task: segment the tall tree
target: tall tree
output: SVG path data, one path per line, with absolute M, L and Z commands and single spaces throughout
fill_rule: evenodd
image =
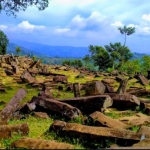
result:
M 124 47 L 126 43 L 126 38 L 127 34 L 128 36 L 134 33 L 135 33 L 135 27 L 131 27 L 123 26 L 125 27 L 120 27 L 117 29 L 121 32 L 120 33 L 125 35 L 125 36 Z
M 7 45 L 9 42 L 9 41 L 7 37 L 4 32 L 0 30 L 0 54 L 2 55 L 6 54 Z
M 16 12 L 19 12 L 21 10 L 25 11 L 29 5 L 30 6 L 35 5 L 39 10 L 43 10 L 48 7 L 49 1 L 47 0 L 0 0 L 0 10 L 2 10 L 6 11 L 6 14 L 9 15 L 14 14 L 12 15 L 16 16 Z
M 21 52 L 21 48 L 18 46 L 17 45 L 16 50 L 17 55 Z

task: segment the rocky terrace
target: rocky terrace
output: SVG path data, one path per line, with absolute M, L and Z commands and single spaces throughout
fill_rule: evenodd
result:
M 135 148 L 149 149 L 150 145 L 150 91 L 149 78 L 141 74 L 131 77 L 126 74 L 116 70 L 112 73 L 92 72 L 89 71 L 84 68 L 75 68 L 68 66 L 60 66 L 56 65 L 52 66 L 43 64 L 39 59 L 35 61 L 28 57 L 21 57 L 10 55 L 0 56 L 0 148 L 15 148 L 38 149 L 84 149 L 95 148 L 118 149 L 137 149 Z M 34 128 L 40 132 L 36 131 L 36 135 L 32 135 Z M 31 119 L 32 117 L 32 121 L 28 122 Z

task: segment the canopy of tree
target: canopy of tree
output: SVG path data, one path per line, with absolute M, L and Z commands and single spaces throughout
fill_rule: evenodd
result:
M 9 41 L 7 37 L 4 33 L 4 32 L 0 30 L 0 54 L 2 55 L 6 54 L 6 51 L 7 45 Z
M 135 33 L 135 27 L 129 27 L 123 26 L 125 27 L 120 27 L 117 29 L 121 32 L 120 33 L 125 35 L 125 36 L 124 47 L 126 43 L 126 38 L 127 34 L 128 36 L 134 33 Z
M 6 14 L 9 15 L 14 14 L 12 15 L 16 16 L 16 12 L 19 12 L 21 10 L 25 11 L 29 5 L 30 6 L 34 5 L 40 10 L 44 10 L 47 6 L 48 8 L 49 1 L 47 0 L 0 0 L 0 10 L 2 10 L 6 11 Z

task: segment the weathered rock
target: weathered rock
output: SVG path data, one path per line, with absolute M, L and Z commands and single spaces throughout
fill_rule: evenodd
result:
M 57 76 L 54 76 L 53 81 L 56 82 L 67 83 L 67 77 L 65 76 L 60 75 L 62 76 L 58 75 L 55 75 Z
M 34 76 L 38 74 L 39 72 L 37 68 L 33 67 L 34 68 L 29 68 L 27 69 L 32 76 Z
M 49 71 L 49 69 L 47 65 L 42 65 L 42 70 L 44 73 L 48 73 Z
M 145 76 L 140 74 L 141 75 L 137 75 L 136 78 L 140 80 L 141 84 L 145 85 L 149 85 L 149 81 L 148 80 Z
M 31 76 L 31 75 L 26 69 L 21 76 L 21 79 L 26 82 L 29 83 L 33 83 L 35 80 L 35 78 Z
M 106 78 L 106 79 L 101 80 L 102 82 L 110 85 L 111 84 L 113 84 L 117 81 L 114 79 L 110 79 Z
M 112 85 L 111 87 L 109 84 L 105 83 L 104 84 L 106 88 L 105 87 L 105 92 L 103 93 L 114 93 L 115 91 Z
M 113 70 L 111 73 L 112 76 L 116 76 L 120 74 L 119 73 L 118 70 Z
M 42 85 L 42 89 L 39 93 L 38 96 L 42 96 L 44 98 L 53 98 L 52 93 L 51 93 L 49 88 L 45 86 L 47 85 L 44 85 L 46 84 Z
M 126 78 L 122 79 L 121 78 L 120 84 L 117 91 L 118 94 L 125 94 L 126 92 L 127 87 L 128 83 L 128 79 L 124 79 Z
M 88 81 L 87 86 L 85 90 L 85 95 L 89 96 L 90 95 L 95 95 L 104 94 L 106 86 L 105 88 L 105 85 L 100 81 L 91 81 L 93 82 L 89 82 Z
M 100 111 L 107 108 L 108 107 L 112 106 L 113 102 L 111 98 L 109 97 L 111 96 L 105 95 L 94 95 L 96 96 L 92 96 L 80 97 L 72 98 L 60 100 L 60 101 L 71 105 L 75 107 L 80 109 L 82 113 L 88 114 L 92 113 L 96 111 Z
M 120 129 L 124 129 L 128 127 L 128 126 L 117 119 L 113 119 L 109 117 L 98 111 L 97 111 L 93 113 L 88 116 L 94 121 L 92 122 L 99 122 L 97 123 L 105 127 L 115 128 Z
M 131 88 L 127 89 L 127 93 L 137 96 L 145 96 L 149 94 L 150 94 L 150 90 L 146 90 L 146 88 L 140 87 L 129 87 Z
M 46 119 L 50 117 L 46 114 L 48 113 L 40 112 L 34 112 L 34 116 L 36 117 Z
M 0 125 L 0 140 L 4 139 L 9 138 L 14 134 L 12 133 L 16 133 L 16 132 L 22 135 L 28 135 L 29 131 L 29 127 L 28 127 L 27 123 L 22 123 L 24 124 L 16 125 Z
M 19 69 L 17 65 L 12 65 L 13 72 L 16 74 L 20 73 L 19 72 Z
M 74 149 L 74 146 L 70 144 L 66 143 L 63 143 L 55 141 L 46 140 L 40 139 L 27 138 L 24 138 L 17 140 L 12 143 L 11 144 L 11 148 L 19 148 L 34 149 Z
M 142 110 L 145 109 L 145 113 L 150 116 L 150 103 L 149 99 L 147 103 L 147 101 L 143 102 L 145 101 L 141 101 L 140 109 Z
M 127 94 L 123 94 L 109 93 L 104 93 L 110 96 L 113 100 L 113 104 L 112 107 L 114 107 L 118 109 L 128 109 L 126 108 L 130 109 L 128 108 L 134 108 L 135 110 L 135 107 L 140 105 L 140 101 L 136 96 L 129 94 L 125 93 Z
M 34 61 L 29 64 L 29 68 L 34 68 L 32 67 L 36 66 L 37 62 L 38 64 L 40 60 L 36 61 Z
M 12 115 L 17 109 L 19 106 L 20 101 L 25 97 L 27 93 L 24 89 L 20 89 L 14 96 L 10 101 L 4 108 L 0 113 L 0 122 L 8 122 Z
M 59 133 L 65 133 L 70 136 L 75 136 L 79 138 L 86 139 L 90 140 L 88 141 L 94 140 L 101 137 L 109 137 L 113 138 L 126 139 L 135 141 L 139 141 L 140 140 L 142 135 L 138 133 L 135 133 L 135 132 L 123 129 L 117 129 L 113 128 L 101 127 L 88 126 L 75 123 L 66 123 L 65 121 L 63 125 L 61 120 L 60 124 L 59 121 L 54 121 L 51 125 L 49 129 L 49 131 L 57 131 Z M 55 125 L 56 123 L 56 127 Z
M 0 92 L 6 92 L 5 87 L 0 87 Z
M 136 148 L 141 147 L 149 147 L 150 149 L 150 139 L 145 139 L 137 143 L 132 145 L 132 147 L 138 147 Z
M 74 83 L 73 85 L 74 97 L 80 97 L 80 84 L 78 83 Z
M 78 117 L 81 117 L 82 119 L 82 114 L 79 109 L 76 108 L 68 104 L 58 101 L 59 100 L 44 98 L 44 99 L 41 97 L 36 97 L 34 96 L 30 102 L 30 104 L 35 104 L 36 106 L 38 105 L 44 108 L 45 109 L 47 109 L 53 111 L 62 115 L 65 116 L 70 119 L 74 119 Z
M 71 83 L 72 84 L 68 84 L 66 88 L 66 91 L 73 91 L 73 84 Z
M 141 113 L 137 113 L 137 114 L 133 116 L 123 117 L 118 119 L 123 122 L 128 124 L 129 125 L 135 126 L 147 124 L 150 124 L 150 116 L 145 115 Z
M 142 125 L 139 130 L 138 133 L 141 133 L 146 139 L 149 138 L 150 138 L 150 127 L 143 125 Z
M 5 69 L 5 71 L 6 75 L 10 76 L 16 74 L 10 69 Z
M 74 78 L 84 78 L 85 76 L 85 74 L 81 73 Z

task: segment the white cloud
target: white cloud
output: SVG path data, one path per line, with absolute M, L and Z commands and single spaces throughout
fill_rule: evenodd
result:
M 26 32 L 33 32 L 33 30 L 37 30 L 35 29 L 40 30 L 45 28 L 45 26 L 40 26 L 31 24 L 27 21 L 22 21 L 21 23 L 17 25 L 18 28 Z
M 142 19 L 150 22 L 150 14 L 144 14 L 142 17 Z
M 136 26 L 135 25 L 137 34 L 144 35 L 150 35 L 150 27 L 144 27 Z
M 112 22 L 111 26 L 120 27 L 125 26 L 121 23 L 123 22 L 117 21 L 113 23 Z
M 106 18 L 107 17 L 99 12 L 93 11 L 95 12 L 92 12 L 90 16 L 86 18 L 84 17 L 79 16 L 81 15 L 76 15 L 71 21 L 70 27 L 71 26 L 73 28 L 80 29 L 84 29 L 89 28 L 87 29 L 91 30 L 89 29 L 94 30 L 96 29 L 101 26 L 99 25 L 103 23 Z
M 0 29 L 3 30 L 7 29 L 7 26 L 5 25 L 0 25 Z
M 54 30 L 54 33 L 59 33 L 57 34 L 61 33 L 59 34 L 64 33 L 66 33 L 71 30 L 68 28 L 58 28 Z

